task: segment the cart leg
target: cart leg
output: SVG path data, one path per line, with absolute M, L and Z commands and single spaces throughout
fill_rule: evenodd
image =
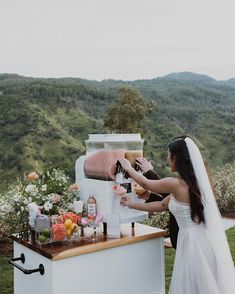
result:
M 104 235 L 107 235 L 107 223 L 105 222 L 103 222 L 103 231 Z

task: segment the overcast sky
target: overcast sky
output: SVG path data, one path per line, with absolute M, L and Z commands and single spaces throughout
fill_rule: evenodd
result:
M 41 77 L 76 77 L 99 80 L 112 78 L 125 80 L 148 79 L 165 75 L 172 72 L 189 71 L 206 74 L 220 80 L 235 78 L 235 0 L 229 0 L 69 0 L 0 0 L 0 73 L 18 73 L 26 76 Z

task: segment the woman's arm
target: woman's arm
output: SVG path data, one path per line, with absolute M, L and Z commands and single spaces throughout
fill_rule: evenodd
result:
M 161 201 L 156 201 L 148 203 L 135 203 L 131 201 L 129 197 L 125 196 L 122 197 L 120 201 L 120 204 L 124 206 L 128 206 L 130 208 L 139 210 L 143 211 L 152 212 L 160 212 L 168 209 L 168 204 L 170 200 L 170 195 L 163 200 Z
M 127 171 L 131 178 L 132 178 L 141 186 L 146 190 L 149 190 L 156 193 L 175 193 L 178 183 L 177 179 L 172 177 L 160 179 L 161 180 L 149 180 L 146 178 L 141 174 L 135 171 L 132 167 L 129 161 L 125 159 L 121 159 L 119 160 L 124 170 Z

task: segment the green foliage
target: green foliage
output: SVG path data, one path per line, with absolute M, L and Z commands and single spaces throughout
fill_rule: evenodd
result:
M 146 102 L 144 98 L 139 91 L 133 88 L 126 87 L 122 87 L 119 91 L 119 95 L 117 101 L 109 107 L 107 115 L 104 120 L 104 127 L 108 128 L 110 131 L 120 133 L 136 133 L 141 132 L 141 124 L 147 113 L 152 112 L 156 104 L 153 102 Z
M 23 97 L 24 89 L 20 94 L 12 94 L 0 96 L 0 103 L 2 111 L 0 113 L 0 153 L 1 159 L 0 164 L 1 186 L 4 187 L 13 182 L 18 174 L 24 171 L 28 172 L 35 169 L 41 169 L 50 162 L 54 167 L 64 168 L 73 179 L 74 177 L 74 163 L 79 156 L 83 154 L 85 150 L 84 143 L 88 133 L 94 132 L 94 128 L 100 130 L 101 124 L 100 122 L 84 114 L 78 107 L 65 105 L 59 105 L 51 99 L 47 104 L 42 103 L 43 97 L 39 98 L 35 101 L 31 101 L 30 96 Z M 14 87 L 10 90 L 14 91 Z M 30 90 L 34 91 L 34 88 Z
M 218 206 L 222 214 L 223 213 L 235 212 L 235 163 L 232 164 L 226 164 L 224 167 L 217 169 L 212 178 L 213 183 L 216 193 Z
M 145 141 L 144 154 L 152 163 L 161 176 L 167 175 L 169 171 L 166 165 L 166 145 L 173 137 L 186 133 L 196 138 L 211 169 L 235 161 L 235 88 L 233 84 L 217 82 L 207 77 L 184 73 L 180 76 L 176 75 L 149 80 L 141 80 L 130 82 L 110 80 L 105 80 L 101 82 L 67 78 L 63 79 L 38 79 L 21 77 L 16 75 L 0 75 L 0 175 L 1 179 L 0 190 L 6 189 L 9 184 L 13 183 L 18 175 L 24 171 L 40 170 L 50 163 L 54 166 L 65 170 L 71 178 L 74 178 L 74 164 L 77 158 L 85 153 L 85 141 L 90 133 L 105 133 L 109 131 L 103 127 L 103 121 L 107 114 L 110 106 L 114 106 L 120 94 L 120 88 L 127 87 L 142 97 L 147 104 L 154 100 L 157 104 L 157 108 L 152 109 L 151 113 L 146 112 L 142 120 L 142 111 L 138 114 L 139 109 L 137 103 L 124 117 L 120 116 L 119 121 L 131 124 L 131 131 L 140 128 Z M 112 123 L 107 123 L 107 127 L 112 128 Z M 137 119 L 140 123 L 134 124 Z
M 141 222 L 143 224 L 149 225 L 150 226 L 157 227 L 162 229 L 166 229 L 168 225 L 169 221 L 169 213 L 166 211 L 164 211 L 160 213 L 154 213 L 147 219 Z

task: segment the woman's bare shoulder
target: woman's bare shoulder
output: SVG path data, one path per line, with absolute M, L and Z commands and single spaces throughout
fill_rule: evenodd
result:
M 162 179 L 162 180 L 171 184 L 177 187 L 178 186 L 185 186 L 186 182 L 185 184 L 185 181 L 178 177 L 166 177 Z
M 188 203 L 189 201 L 189 189 L 187 184 L 183 179 L 179 178 L 177 178 L 178 183 L 176 191 L 174 197 L 175 195 L 175 198 L 179 201 Z

